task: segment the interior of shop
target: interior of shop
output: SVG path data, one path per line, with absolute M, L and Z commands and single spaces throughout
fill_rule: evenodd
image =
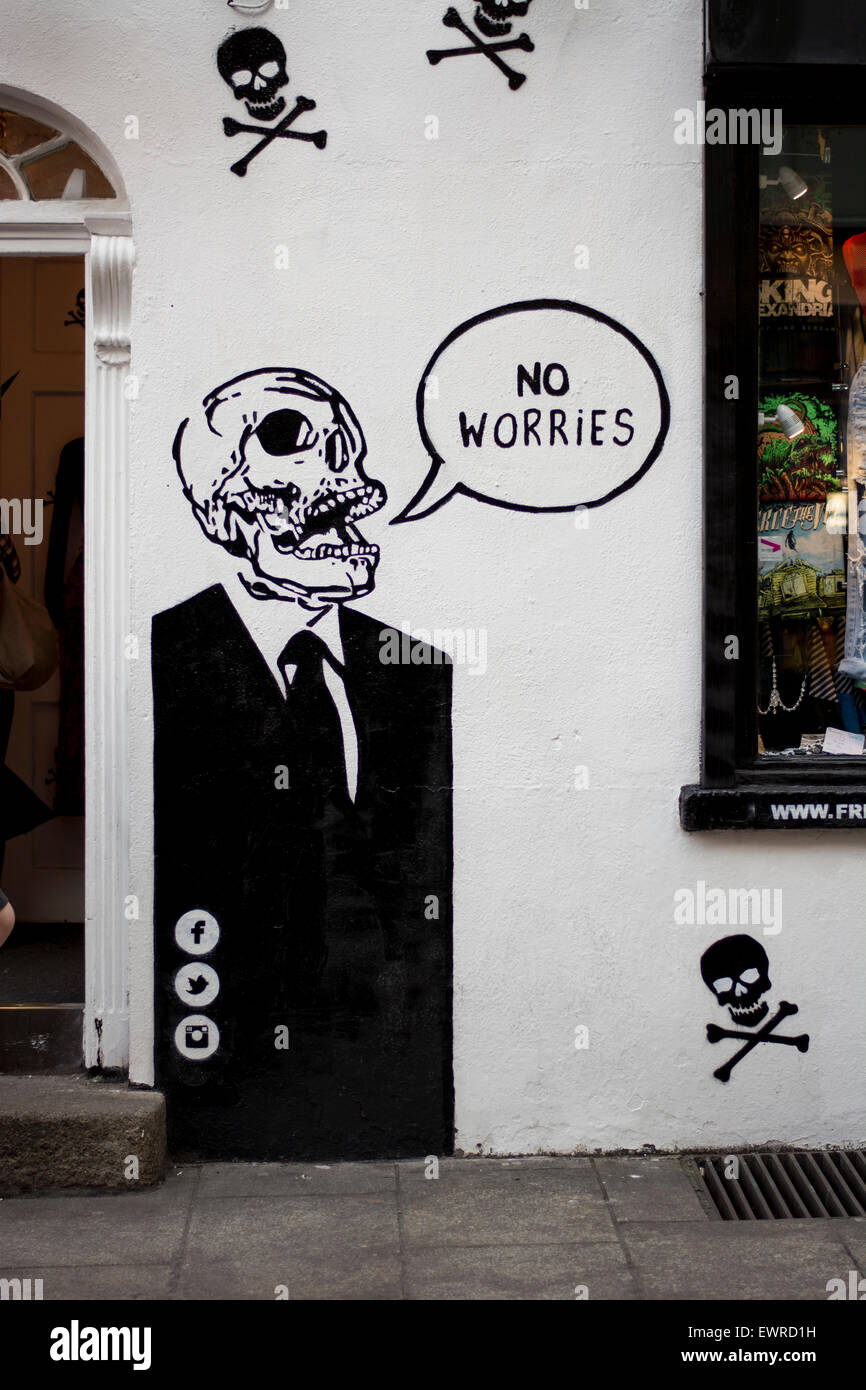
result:
M 14 926 L 0 951 L 0 1071 L 71 1071 L 80 1068 L 84 973 L 84 678 L 83 648 L 84 328 L 84 258 L 70 256 L 0 258 L 0 780 L 0 887 L 14 914 Z
M 862 323 L 866 305 L 866 130 L 856 127 L 785 126 L 779 153 L 762 155 L 759 200 L 759 394 L 757 430 L 758 505 L 757 524 L 758 604 L 758 753 L 767 758 L 862 755 L 866 741 L 866 661 L 866 340 Z

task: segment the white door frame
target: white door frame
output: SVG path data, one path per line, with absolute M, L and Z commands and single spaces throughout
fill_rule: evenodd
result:
M 64 130 L 106 171 L 119 195 L 116 200 L 0 201 L 0 255 L 36 256 L 83 254 L 85 262 L 85 827 L 85 982 L 84 1061 L 85 1067 L 127 1071 L 129 1056 L 128 952 L 130 888 L 127 731 L 129 602 L 128 525 L 129 430 L 131 297 L 134 256 L 130 217 L 117 167 L 93 135 L 67 114 L 31 95 L 0 86 L 0 105 Z

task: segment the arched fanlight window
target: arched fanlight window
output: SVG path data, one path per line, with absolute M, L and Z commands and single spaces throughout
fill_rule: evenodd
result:
M 45 124 L 30 116 L 0 107 L 0 200 L 18 200 L 23 201 L 116 199 L 117 193 L 105 173 L 75 140 L 71 134 Z

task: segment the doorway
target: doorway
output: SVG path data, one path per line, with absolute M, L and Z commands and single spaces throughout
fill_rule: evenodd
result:
M 42 423 L 51 446 L 39 463 L 39 495 L 32 475 L 33 501 L 54 488 L 63 445 L 85 434 L 85 525 L 89 540 L 84 556 L 84 620 L 87 637 L 84 702 L 87 763 L 84 862 L 84 969 L 83 1060 L 85 1068 L 131 1074 L 130 1008 L 138 1013 L 134 1079 L 148 1085 L 154 1076 L 149 1035 L 153 1010 L 147 887 L 131 880 L 129 834 L 130 757 L 127 704 L 137 636 L 129 630 L 128 497 L 130 403 L 137 398 L 138 380 L 131 371 L 131 320 L 134 250 L 129 206 L 119 165 L 98 137 L 73 115 L 42 96 L 0 84 L 0 260 L 33 261 L 31 290 L 61 271 L 38 269 L 41 261 L 73 261 L 79 274 L 63 285 L 64 309 L 55 334 L 79 333 L 84 356 L 73 381 L 47 388 L 58 398 Z M 73 888 L 81 917 L 81 818 L 71 814 L 68 801 L 56 805 L 57 765 L 45 756 L 47 714 L 30 713 L 29 735 L 22 724 L 23 785 L 37 803 L 31 842 L 15 846 L 14 879 L 28 899 L 28 868 L 40 870 L 39 896 L 23 913 L 44 917 L 46 931 L 65 932 L 74 925 Z M 76 1055 L 81 1059 L 80 991 L 72 1002 Z M 78 324 L 83 265 L 83 326 Z M 83 366 L 85 425 L 80 425 Z M 55 1008 L 68 1007 L 69 985 Z M 33 404 L 31 436 L 41 417 Z M 137 971 L 127 969 L 131 951 L 137 956 Z M 67 560 L 76 543 L 68 531 Z M 17 378 L 6 391 L 10 405 Z M 32 300 L 27 332 L 32 336 Z M 17 370 L 13 364 L 0 384 Z
M 84 256 L 2 256 L 0 263 L 0 525 L 4 584 L 42 608 L 57 635 L 57 668 L 33 689 L 0 690 L 0 762 L 3 766 L 0 856 L 0 884 L 16 910 L 17 925 L 0 955 L 0 1071 L 76 1070 L 80 1067 L 84 988 L 84 492 L 85 270 Z

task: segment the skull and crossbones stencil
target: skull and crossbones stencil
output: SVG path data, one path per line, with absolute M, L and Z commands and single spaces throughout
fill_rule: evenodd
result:
M 367 449 L 362 429 L 346 399 L 324 380 L 301 368 L 252 370 L 214 389 L 178 430 L 173 453 L 186 496 L 205 535 L 243 562 L 241 581 L 257 598 L 293 600 L 309 611 L 363 596 L 373 590 L 380 549 L 363 538 L 357 523 L 381 509 L 387 500 L 384 487 L 367 475 L 364 465 Z
M 315 100 L 299 95 L 292 109 L 286 114 L 286 101 L 280 90 L 289 84 L 285 47 L 277 36 L 265 28 L 255 27 L 230 34 L 218 48 L 217 65 L 220 74 L 232 90 L 236 99 L 243 102 L 252 122 L 241 122 L 231 117 L 223 118 L 223 130 L 227 137 L 248 133 L 262 137 L 243 157 L 230 166 L 232 172 L 241 177 L 245 176 L 252 161 L 277 139 L 292 139 L 310 142 L 320 150 L 327 144 L 327 131 L 309 132 L 289 129 L 301 114 L 315 109 Z
M 759 1044 L 774 1043 L 792 1046 L 804 1054 L 809 1048 L 809 1035 L 780 1035 L 775 1031 L 782 1020 L 798 1013 L 798 1006 L 781 999 L 775 1013 L 768 1018 L 769 1006 L 764 997 L 771 988 L 768 956 L 762 945 L 748 935 L 742 934 L 723 938 L 708 948 L 701 957 L 700 967 L 703 980 L 722 1007 L 727 1007 L 735 1029 L 707 1024 L 707 1039 L 712 1045 L 728 1038 L 743 1041 L 743 1045 L 712 1074 L 719 1080 L 727 1083 L 736 1065 Z
M 469 41 L 468 45 L 443 49 L 431 49 L 427 51 L 428 61 L 434 66 L 444 59 L 465 55 L 483 55 L 505 75 L 511 90 L 517 90 L 526 80 L 526 74 L 518 72 L 499 56 L 508 50 L 534 51 L 534 45 L 528 34 L 522 33 L 513 38 L 507 38 L 513 29 L 512 18 L 527 16 L 531 0 L 477 0 L 474 15 L 474 22 L 477 33 L 464 21 L 455 7 L 450 5 L 441 22 L 447 27 L 459 31 Z

